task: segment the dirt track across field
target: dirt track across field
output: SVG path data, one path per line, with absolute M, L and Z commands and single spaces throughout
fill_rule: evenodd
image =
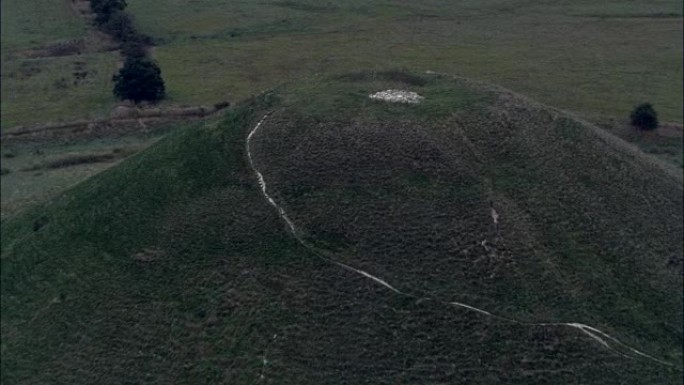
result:
M 38 125 L 30 127 L 14 127 L 1 134 L 0 139 L 4 141 L 10 140 L 35 139 L 82 136 L 94 133 L 106 136 L 107 132 L 137 131 L 147 129 L 148 124 L 166 123 L 181 120 L 187 120 L 200 119 L 212 116 L 226 107 L 219 107 L 195 106 L 197 107 L 186 107 L 163 110 L 155 109 L 141 110 L 127 107 L 127 112 L 121 116 L 99 119 L 86 119 L 69 122 Z

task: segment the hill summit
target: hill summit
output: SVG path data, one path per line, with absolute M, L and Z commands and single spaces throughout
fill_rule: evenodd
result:
M 682 379 L 682 183 L 676 172 L 572 116 L 501 89 L 456 77 L 385 70 L 312 78 L 278 88 L 239 104 L 219 120 L 177 131 L 158 144 L 79 185 L 50 202 L 2 223 L 2 378 L 8 382 L 127 383 L 497 383 L 680 383 Z M 393 103 L 369 96 L 389 89 L 407 92 L 417 103 Z

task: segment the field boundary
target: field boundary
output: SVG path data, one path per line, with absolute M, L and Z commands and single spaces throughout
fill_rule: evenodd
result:
M 83 119 L 67 122 L 41 124 L 30 127 L 17 126 L 7 130 L 0 135 L 0 140 L 15 139 L 20 139 L 28 137 L 42 136 L 48 134 L 65 134 L 83 131 L 98 126 L 136 124 L 145 129 L 146 123 L 156 123 L 170 121 L 200 119 L 212 116 L 225 109 L 227 105 L 224 106 L 219 104 L 213 107 L 203 106 L 185 107 L 165 110 L 151 109 L 147 110 L 143 109 L 126 108 L 125 116 L 115 116 L 107 118 L 89 119 Z

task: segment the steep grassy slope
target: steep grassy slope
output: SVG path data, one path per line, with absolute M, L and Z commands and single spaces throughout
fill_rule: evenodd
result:
M 2 378 L 6 383 L 271 383 L 275 384 L 402 383 L 583 383 L 679 383 L 682 379 L 681 183 L 666 168 L 618 147 L 578 121 L 509 94 L 459 79 L 391 72 L 319 78 L 287 86 L 236 107 L 220 122 L 179 132 L 45 204 L 2 223 Z M 271 196 L 288 212 L 305 244 L 298 243 L 261 194 L 245 153 L 247 134 L 267 111 L 271 113 L 250 142 L 253 164 L 264 175 Z M 392 87 L 413 89 L 426 97 L 419 106 L 391 105 L 367 99 L 368 93 Z M 653 361 L 613 342 L 607 347 L 579 329 L 560 325 L 534 325 L 549 322 L 581 322 L 598 328 L 623 342 L 673 366 Z M 372 279 L 321 259 L 324 254 L 381 278 L 410 296 L 396 294 Z M 456 300 L 520 322 L 509 321 L 446 303 Z
M 3 173 L 0 180 L 0 216 L 5 219 L 38 202 L 43 202 L 95 174 L 110 167 L 120 160 L 152 144 L 178 127 L 186 128 L 198 123 L 184 122 L 150 125 L 142 129 L 137 121 L 132 127 L 125 127 L 134 133 L 123 132 L 123 127 L 114 128 L 109 127 L 99 132 L 56 133 L 56 137 L 4 138 L 0 145 Z

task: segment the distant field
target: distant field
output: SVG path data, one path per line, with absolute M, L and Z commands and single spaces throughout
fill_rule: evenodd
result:
M 98 52 L 105 44 L 80 15 L 69 6 L 70 0 L 7 0 L 2 2 L 2 46 L 1 123 L 3 130 L 19 125 L 70 120 L 105 115 L 115 102 L 111 92 L 111 76 L 117 70 L 118 52 Z M 82 54 L 69 54 L 51 53 L 51 48 L 75 43 L 82 45 Z M 39 49 L 47 52 L 38 54 Z
M 61 0 L 5 0 L 0 3 L 0 8 L 2 12 L 1 36 L 3 59 L 5 54 L 14 50 L 32 48 L 58 40 L 78 38 L 85 33 L 86 27 L 82 20 L 69 8 L 69 2 Z
M 653 103 L 664 121 L 682 122 L 682 3 L 674 0 L 649 1 L 639 0 L 596 2 L 585 0 L 541 4 L 522 0 L 506 1 L 493 0 L 456 2 L 441 0 L 414 2 L 402 0 L 369 2 L 357 0 L 327 1 L 279 1 L 259 2 L 231 0 L 153 0 L 130 2 L 128 9 L 136 18 L 139 28 L 156 39 L 155 57 L 159 60 L 168 87 L 168 103 L 211 104 L 225 99 L 233 102 L 281 83 L 315 74 L 393 67 L 448 72 L 494 82 L 562 108 L 576 111 L 590 118 L 624 117 L 635 104 L 645 101 Z M 18 51 L 84 35 L 88 25 L 66 6 L 67 1 L 9 0 L 2 3 L 3 52 L 2 127 L 104 115 L 115 103 L 109 80 L 116 67 L 117 55 L 82 55 L 63 58 L 23 59 L 16 57 Z M 92 68 L 90 85 L 57 89 L 50 88 L 63 78 L 70 82 L 70 66 L 76 61 L 85 61 Z M 36 63 L 52 68 L 37 79 L 18 79 L 11 76 L 16 68 Z
M 117 52 L 107 52 L 80 55 L 19 60 L 10 60 L 3 62 L 2 91 L 2 128 L 9 128 L 17 125 L 55 121 L 62 121 L 106 115 L 115 102 L 111 92 L 111 76 L 115 71 L 119 56 Z M 77 75 L 85 72 L 85 78 L 79 79 Z
M 223 99 L 236 100 L 283 82 L 312 74 L 371 68 L 404 67 L 420 71 L 429 70 L 456 73 L 497 83 L 565 109 L 577 111 L 589 117 L 625 116 L 634 105 L 643 101 L 652 102 L 664 120 L 682 122 L 682 4 L 678 1 L 623 1 L 619 2 L 563 1 L 551 4 L 523 1 L 478 1 L 454 2 L 439 0 L 420 2 L 398 1 L 273 1 L 265 3 L 219 0 L 196 2 L 185 0 L 132 2 L 129 7 L 143 31 L 155 37 L 159 45 L 156 52 L 166 79 L 172 101 L 190 103 L 208 103 Z

